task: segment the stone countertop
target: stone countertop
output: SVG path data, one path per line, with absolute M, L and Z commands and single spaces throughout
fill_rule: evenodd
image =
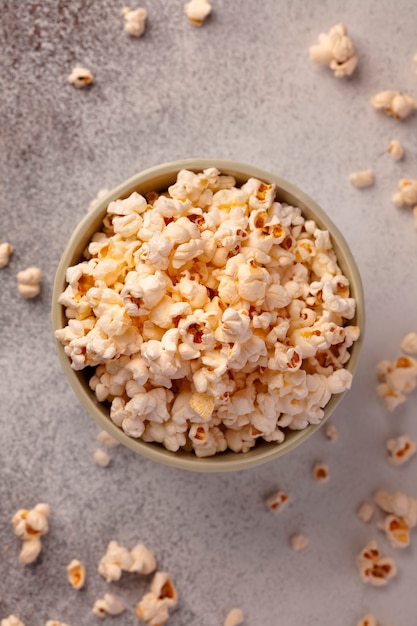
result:
M 366 612 L 374 613 L 380 625 L 416 626 L 416 546 L 393 550 L 373 520 L 368 526 L 356 519 L 356 508 L 378 488 L 404 491 L 416 496 L 417 457 L 399 469 L 387 463 L 385 441 L 404 432 L 417 439 L 415 392 L 391 415 L 376 394 L 375 363 L 398 357 L 402 336 L 417 328 L 416 233 L 411 210 L 395 208 L 390 199 L 400 178 L 417 178 L 417 115 L 402 123 L 373 110 L 368 100 L 382 89 L 398 89 L 417 95 L 417 76 L 412 59 L 417 50 L 417 4 L 410 0 L 328 1 L 320 3 L 293 1 L 213 0 L 213 13 L 201 29 L 191 26 L 184 17 L 181 0 L 142 2 L 148 10 L 148 29 L 140 40 L 123 34 L 122 2 L 27 0 L 21 3 L 3 2 L 0 143 L 0 238 L 15 247 L 9 266 L 0 270 L 0 425 L 0 619 L 14 612 L 28 626 L 43 626 L 47 619 L 58 619 L 71 626 L 97 624 L 90 610 L 96 598 L 111 590 L 122 597 L 130 609 L 113 623 L 138 624 L 132 609 L 149 587 L 149 579 L 127 574 L 118 583 L 108 584 L 97 574 L 97 563 L 112 538 L 129 548 L 142 541 L 155 551 L 160 568 L 171 573 L 181 598 L 171 626 L 219 626 L 228 608 L 240 606 L 251 626 L 354 625 Z M 321 430 L 284 458 L 245 472 L 209 475 L 188 473 L 155 464 L 122 447 L 111 450 L 112 464 L 103 469 L 92 461 L 99 429 L 78 403 L 59 366 L 50 324 L 50 302 L 55 268 L 69 236 L 98 190 L 115 186 L 138 171 L 163 162 L 194 156 L 238 159 L 281 174 L 317 200 L 344 233 L 360 268 L 366 296 L 367 329 L 361 359 L 353 387 L 331 417 L 340 434 L 337 442 L 329 443 Z M 336 22 L 347 23 L 360 60 L 353 78 L 342 81 L 308 59 L 308 47 Z M 40 502 L 51 504 L 50 528 L 39 561 L 25 568 L 17 561 L 20 545 L 9 522 L 16 510 Z M 354 556 L 374 537 L 384 553 L 396 558 L 399 574 L 385 589 L 376 589 L 359 581 Z M 17 294 L 15 273 L 31 264 L 41 267 L 44 276 L 41 296 L 28 302 Z M 69 588 L 64 567 L 75 557 L 87 565 L 87 585 L 80 593 Z M 76 91 L 65 79 L 77 63 L 94 72 L 94 85 Z M 279 487 L 291 494 L 288 508 L 276 516 L 265 509 L 265 497 Z M 376 185 L 362 191 L 349 185 L 349 173 L 370 167 L 375 169 Z M 328 463 L 331 481 L 323 486 L 312 479 L 311 468 L 317 459 Z M 405 146 L 405 160 L 395 163 L 385 150 L 394 137 Z M 288 545 L 293 532 L 308 534 L 309 547 L 297 554 Z

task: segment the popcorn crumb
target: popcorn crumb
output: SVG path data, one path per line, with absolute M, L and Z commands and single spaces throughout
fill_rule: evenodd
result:
M 373 505 L 371 503 L 367 502 L 363 502 L 359 507 L 357 511 L 357 516 L 361 521 L 365 523 L 369 523 L 371 520 L 374 514 L 375 509 Z
M 42 276 L 41 270 L 37 267 L 28 267 L 27 269 L 19 271 L 16 276 L 18 283 L 18 290 L 21 295 L 26 298 L 33 298 L 37 296 L 40 292 Z
M 402 351 L 408 354 L 417 354 L 417 332 L 409 332 L 402 340 L 400 346 Z
M 395 205 L 399 207 L 414 206 L 417 202 L 417 179 L 401 179 L 398 184 L 398 191 L 392 196 L 392 200 Z
M 238 626 L 244 622 L 244 616 L 243 611 L 239 608 L 232 608 L 228 613 L 224 621 L 224 626 Z
M 2 268 L 8 265 L 10 259 L 10 255 L 11 255 L 13 251 L 13 247 L 7 242 L 2 242 L 4 243 L 0 243 L 0 268 Z
M 122 13 L 125 19 L 124 30 L 128 35 L 132 36 L 139 37 L 143 35 L 145 31 L 147 15 L 147 11 L 143 8 L 140 8 L 133 10 L 127 7 L 122 8 Z
M 323 33 L 319 34 L 319 44 L 310 47 L 309 51 L 311 60 L 319 64 L 326 65 L 333 71 L 335 76 L 339 78 L 351 75 L 357 67 L 358 59 L 355 53 L 354 45 L 348 35 L 348 28 L 343 24 L 337 24 L 331 28 L 327 34 Z
M 309 542 L 307 537 L 304 534 L 298 533 L 294 534 L 290 537 L 290 543 L 292 550 L 296 551 L 300 551 L 305 549 L 307 547 Z
M 289 498 L 288 494 L 283 491 L 277 491 L 270 495 L 266 500 L 266 504 L 269 510 L 277 512 L 280 511 L 287 505 Z
M 377 623 L 375 617 L 371 614 L 367 614 L 361 619 L 357 622 L 357 626 L 377 626 Z
M 371 103 L 374 108 L 382 110 L 388 115 L 393 117 L 398 120 L 402 120 L 408 117 L 417 107 L 417 102 L 410 94 L 403 94 L 397 91 L 387 90 L 377 94 L 371 99 Z
M 103 430 L 97 435 L 96 439 L 99 443 L 105 447 L 109 448 L 116 447 L 120 445 L 120 442 L 113 438 L 107 431 Z
M 339 435 L 337 430 L 333 423 L 327 423 L 324 430 L 326 438 L 331 442 L 335 442 L 338 438 Z
M 321 463 L 316 463 L 313 468 L 313 478 L 319 482 L 328 482 L 329 480 L 329 475 L 328 468 L 327 464 Z
M 372 169 L 367 170 L 359 171 L 350 174 L 349 179 L 352 185 L 358 188 L 364 188 L 372 186 L 374 183 L 374 173 Z
M 2 619 L 0 623 L 0 626 L 25 626 L 25 624 L 18 618 L 14 615 L 11 615 L 6 618 Z
M 368 583 L 374 586 L 385 586 L 391 578 L 395 576 L 397 572 L 395 561 L 389 557 L 382 557 L 378 548 L 377 542 L 373 540 L 366 545 L 356 559 L 359 575 L 363 583 Z
M 416 443 L 410 439 L 407 435 L 402 435 L 395 438 L 392 438 L 387 441 L 386 445 L 388 452 L 388 460 L 391 464 L 396 466 L 401 465 L 408 461 L 416 452 Z
M 207 0 L 191 0 L 184 5 L 184 9 L 187 17 L 190 23 L 197 26 L 201 26 L 206 18 L 210 13 L 212 9 L 210 2 Z
M 395 161 L 397 161 L 402 160 L 402 159 L 404 155 L 404 150 L 399 140 L 392 140 L 389 145 L 387 149 L 388 152 Z
M 114 616 L 119 615 L 124 612 L 126 608 L 122 600 L 116 596 L 107 592 L 102 599 L 97 599 L 94 604 L 92 611 L 94 614 L 102 618 L 106 617 L 108 615 Z
M 87 212 L 89 212 L 93 210 L 97 205 L 100 200 L 110 192 L 107 188 L 103 188 L 98 191 L 96 195 L 91 201 L 87 207 Z
M 40 537 L 48 533 L 49 527 L 47 519 L 50 514 L 50 508 L 48 504 L 40 503 L 30 510 L 25 509 L 21 509 L 16 512 L 11 521 L 16 535 L 22 539 L 22 548 L 19 557 L 19 561 L 24 564 L 29 564 L 35 561 L 41 551 L 42 547 Z
M 85 566 L 77 559 L 73 559 L 66 568 L 67 572 L 67 576 L 70 583 L 74 589 L 78 590 L 82 589 L 85 583 L 86 572 L 85 571 Z
M 106 467 L 110 464 L 111 460 L 110 456 L 106 451 L 99 448 L 98 448 L 94 451 L 93 456 L 94 460 L 96 464 L 102 467 Z
M 85 68 L 81 67 L 75 67 L 70 74 L 67 79 L 70 84 L 77 88 L 82 88 L 92 83 L 93 79 L 93 76 L 89 70 Z

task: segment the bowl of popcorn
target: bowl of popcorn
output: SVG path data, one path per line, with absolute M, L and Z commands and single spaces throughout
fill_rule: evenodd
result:
M 198 471 L 242 470 L 281 456 L 303 442 L 325 422 L 351 384 L 360 349 L 364 325 L 364 303 L 360 275 L 345 239 L 322 209 L 299 189 L 276 175 L 242 163 L 207 159 L 194 159 L 159 165 L 136 175 L 97 201 L 72 234 L 57 269 L 53 293 L 52 317 L 60 362 L 79 400 L 103 429 L 135 452 L 168 465 Z

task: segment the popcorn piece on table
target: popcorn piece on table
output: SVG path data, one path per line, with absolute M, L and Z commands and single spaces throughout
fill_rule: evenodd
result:
M 398 184 L 399 191 L 392 196 L 392 200 L 395 205 L 399 207 L 412 206 L 417 203 L 417 179 L 401 179 Z
M 392 547 L 397 548 L 404 548 L 408 546 L 410 542 L 410 538 L 409 534 L 410 528 L 403 518 L 397 516 L 392 514 L 388 514 L 383 521 L 378 523 L 378 527 L 385 532 L 388 540 Z
M 97 599 L 94 604 L 92 611 L 94 614 L 102 618 L 106 617 L 108 615 L 114 616 L 119 615 L 124 612 L 126 607 L 121 599 L 114 595 L 107 592 L 102 599 Z
M 10 257 L 13 251 L 13 247 L 7 242 L 2 242 L 4 243 L 0 243 L 0 268 L 2 268 L 8 265 Z
M 143 8 L 139 8 L 134 10 L 125 7 L 121 10 L 125 21 L 124 26 L 124 30 L 127 34 L 132 36 L 139 37 L 143 35 L 145 31 L 147 15 L 147 11 Z
M 339 434 L 336 428 L 333 423 L 327 423 L 325 427 L 325 435 L 327 439 L 331 442 L 335 442 L 338 438 Z
M 269 496 L 266 501 L 266 504 L 269 510 L 277 512 L 282 510 L 288 502 L 289 498 L 288 494 L 283 491 L 277 491 Z
M 132 562 L 129 569 L 130 572 L 136 572 L 140 574 L 147 575 L 155 571 L 156 569 L 156 560 L 153 552 L 143 544 L 137 544 L 131 551 Z
M 122 575 L 122 571 L 129 571 L 132 564 L 132 556 L 130 552 L 116 541 L 113 540 L 109 542 L 105 555 L 101 559 L 98 566 L 98 572 L 104 577 L 107 582 L 118 581 Z
M 11 615 L 6 618 L 2 619 L 0 623 L 0 626 L 25 626 L 25 624 L 18 618 L 14 615 Z
M 29 564 L 35 561 L 41 551 L 42 547 L 40 537 L 47 533 L 49 529 L 47 518 L 50 514 L 50 508 L 48 504 L 40 503 L 30 510 L 22 509 L 17 511 L 12 520 L 12 524 L 16 535 L 21 538 L 23 542 L 21 552 L 19 556 L 19 561 L 24 564 Z
M 408 354 L 417 354 L 417 332 L 411 332 L 404 336 L 400 345 L 402 351 Z
M 66 568 L 68 580 L 74 589 L 78 590 L 82 589 L 85 583 L 86 573 L 85 567 L 82 562 L 77 559 L 73 559 Z
M 375 618 L 372 614 L 368 614 L 358 621 L 357 626 L 377 626 L 377 623 Z
M 383 490 L 379 490 L 374 494 L 373 498 L 378 507 L 387 513 L 392 514 L 404 520 L 411 529 L 417 525 L 417 499 L 404 493 L 400 492 L 389 493 L 389 492 Z
M 352 185 L 358 188 L 364 188 L 372 186 L 374 183 L 374 173 L 372 169 L 366 169 L 368 170 L 357 171 L 350 174 L 349 179 Z
M 67 79 L 70 84 L 77 88 L 82 88 L 92 83 L 93 77 L 92 73 L 88 69 L 81 67 L 75 67 L 70 74 Z
M 378 377 L 381 382 L 377 387 L 377 394 L 384 399 L 385 406 L 392 412 L 395 408 L 406 400 L 406 394 L 411 392 L 417 385 L 417 360 L 407 356 L 401 356 L 392 363 L 388 361 L 381 361 L 377 366 L 376 372 Z
M 40 292 L 42 276 L 41 270 L 37 267 L 28 267 L 28 268 L 17 273 L 16 277 L 18 282 L 18 290 L 21 295 L 26 298 L 33 298 L 37 296 Z
M 388 152 L 395 161 L 397 161 L 402 160 L 402 159 L 404 155 L 404 150 L 402 144 L 397 140 L 392 140 L 389 145 L 387 149 Z
M 395 561 L 389 557 L 382 557 L 378 548 L 376 541 L 372 540 L 366 545 L 356 559 L 357 565 L 362 582 L 370 584 L 374 586 L 383 586 L 387 584 L 389 580 L 395 576 L 397 572 Z
M 402 435 L 398 437 L 389 439 L 386 444 L 388 452 L 388 460 L 391 464 L 396 466 L 404 464 L 407 461 L 416 453 L 416 443 L 410 439 L 407 435 Z
M 210 2 L 207 0 L 191 0 L 184 5 L 184 9 L 187 17 L 190 23 L 197 26 L 201 26 L 206 18 L 211 12 L 212 8 Z
M 296 552 L 303 550 L 307 547 L 309 542 L 307 536 L 303 534 L 299 533 L 296 533 L 290 536 L 290 544 L 293 551 L 298 551 Z
M 417 107 L 417 102 L 410 94 L 403 94 L 397 91 L 387 90 L 377 94 L 371 99 L 371 103 L 374 108 L 383 110 L 386 114 L 391 116 L 398 120 L 402 120 L 409 116 Z
M 321 482 L 328 482 L 329 480 L 329 473 L 327 464 L 323 463 L 319 462 L 321 463 L 316 463 L 313 468 L 313 476 L 316 481 Z
M 139 620 L 146 622 L 148 626 L 159 626 L 165 623 L 169 617 L 169 611 L 177 606 L 178 599 L 177 592 L 168 573 L 164 572 L 157 572 L 154 577 L 151 586 L 150 592 L 144 595 L 142 599 L 137 605 L 135 609 L 135 613 Z
M 107 188 L 103 188 L 98 191 L 96 195 L 91 201 L 87 207 L 87 212 L 89 212 L 93 210 L 101 199 L 110 192 Z
M 98 434 L 96 438 L 99 443 L 105 447 L 109 448 L 116 447 L 120 445 L 120 442 L 113 438 L 107 431 L 103 430 L 98 433 Z
M 238 626 L 244 622 L 244 616 L 243 611 L 239 608 L 232 608 L 228 613 L 225 618 L 224 622 L 224 626 Z
M 107 451 L 98 448 L 94 450 L 93 457 L 96 464 L 102 467 L 106 467 L 110 464 L 111 460 L 111 458 Z
M 330 29 L 328 33 L 321 33 L 319 36 L 319 43 L 311 47 L 309 51 L 311 60 L 320 64 L 329 66 L 337 78 L 341 77 L 350 76 L 354 71 L 357 65 L 358 59 L 355 53 L 354 45 L 348 35 L 347 27 L 343 24 L 337 24 Z
M 359 507 L 357 511 L 357 516 L 361 521 L 365 523 L 369 523 L 371 520 L 374 514 L 375 509 L 373 505 L 371 503 L 367 502 L 363 502 Z

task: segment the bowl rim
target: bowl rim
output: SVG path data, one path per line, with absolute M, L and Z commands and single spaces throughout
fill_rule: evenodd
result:
M 332 244 L 343 273 L 348 277 L 352 294 L 356 301 L 355 323 L 360 329 L 360 336 L 350 349 L 351 356 L 345 367 L 353 375 L 356 369 L 365 329 L 365 312 L 363 286 L 358 267 L 344 236 L 331 219 L 317 203 L 295 185 L 273 173 L 251 165 L 233 160 L 202 158 L 190 158 L 165 163 L 144 170 L 132 176 L 100 198 L 94 208 L 81 219 L 69 238 L 56 270 L 52 295 L 51 314 L 53 331 L 62 328 L 65 318 L 63 306 L 58 303 L 58 298 L 66 284 L 66 268 L 75 262 L 75 256 L 81 260 L 81 251 L 91 239 L 92 233 L 100 229 L 108 204 L 113 200 L 126 197 L 136 190 L 141 189 L 144 194 L 153 189 L 159 190 L 157 181 L 171 177 L 174 182 L 177 173 L 182 169 L 200 171 L 212 167 L 217 168 L 221 173 L 234 175 L 238 182 L 253 177 L 276 185 L 278 194 L 295 198 L 294 206 L 300 206 L 304 218 L 306 211 L 311 213 L 318 226 L 330 232 Z M 82 373 L 73 369 L 61 343 L 55 338 L 59 360 L 69 382 L 79 401 L 100 426 L 118 441 L 142 456 L 169 466 L 199 472 L 217 472 L 236 471 L 253 467 L 283 456 L 305 441 L 325 423 L 347 392 L 333 395 L 324 408 L 325 413 L 319 424 L 311 424 L 301 431 L 291 431 L 282 444 L 263 442 L 246 453 L 225 452 L 215 456 L 199 458 L 192 453 L 167 451 L 161 444 L 148 443 L 131 437 L 112 422 L 110 416 L 104 414 L 104 404 L 97 401 L 92 390 L 87 390 L 81 382 Z

